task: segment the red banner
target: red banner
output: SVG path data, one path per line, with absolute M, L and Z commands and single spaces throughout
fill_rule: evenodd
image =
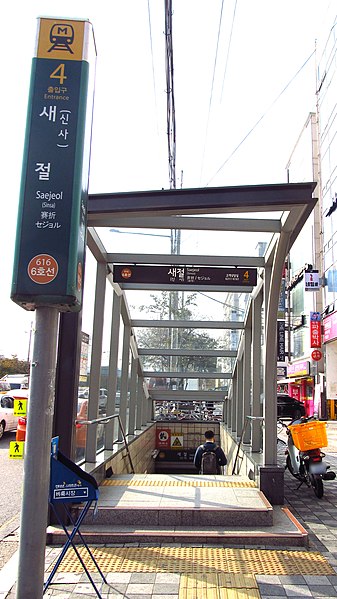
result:
M 316 348 L 321 348 L 321 322 L 319 321 L 310 321 L 310 347 L 315 349 Z

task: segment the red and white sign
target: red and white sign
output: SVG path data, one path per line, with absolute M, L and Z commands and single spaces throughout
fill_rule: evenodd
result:
M 156 448 L 159 449 L 170 449 L 171 447 L 171 430 L 167 428 L 157 428 L 156 435 Z
M 318 349 L 312 351 L 311 356 L 314 361 L 318 361 L 321 360 L 322 356 L 323 356 L 322 352 Z
M 58 262 L 51 256 L 47 254 L 39 254 L 30 260 L 27 270 L 29 275 L 30 279 L 36 283 L 41 284 L 47 284 L 53 281 L 56 277 L 58 273 Z
M 313 348 L 320 348 L 321 346 L 321 322 L 319 321 L 310 321 L 310 347 Z

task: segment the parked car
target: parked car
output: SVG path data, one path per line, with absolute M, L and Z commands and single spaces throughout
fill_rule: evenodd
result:
M 18 418 L 14 416 L 14 398 L 10 395 L 4 395 L 0 396 L 0 440 L 5 432 L 10 432 L 16 430 Z
M 29 377 L 27 374 L 8 374 L 3 377 L 2 377 L 1 381 L 5 381 L 5 382 L 9 383 L 11 389 L 17 389 L 26 388 L 28 387 Z
M 295 398 L 291 397 L 286 394 L 277 394 L 277 418 L 289 418 L 293 420 L 305 416 L 305 408 L 303 403 Z
M 6 381 L 4 381 L 0 380 L 0 394 L 5 394 L 11 391 L 11 387 L 9 383 Z

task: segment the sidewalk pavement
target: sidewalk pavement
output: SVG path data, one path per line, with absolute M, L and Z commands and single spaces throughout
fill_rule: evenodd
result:
M 255 572 L 252 581 L 247 583 L 247 576 L 239 570 L 245 550 L 255 550 L 252 546 L 242 547 L 241 558 L 237 561 L 238 571 L 237 576 L 245 577 L 247 587 L 237 589 L 221 586 L 221 575 L 217 573 L 217 578 L 200 570 L 197 576 L 191 576 L 187 573 L 175 572 L 152 572 L 138 564 L 138 571 L 135 571 L 134 564 L 126 571 L 115 571 L 106 575 L 110 586 L 104 585 L 101 598 L 150 599 L 258 599 L 275 599 L 290 597 L 336 599 L 337 595 L 337 480 L 324 482 L 324 496 L 319 501 L 311 489 L 303 486 L 298 489 L 298 483 L 286 470 L 285 475 L 285 505 L 289 507 L 297 519 L 309 533 L 309 555 L 315 560 L 323 559 L 330 568 L 322 574 L 306 574 L 303 551 L 292 550 L 298 558 L 301 573 L 270 573 L 266 566 L 265 571 Z M 74 572 L 57 573 L 54 579 L 63 584 L 53 585 L 45 592 L 45 597 L 53 597 L 61 599 L 80 599 L 97 596 L 85 574 Z M 17 553 L 15 553 L 0 572 L 0 599 L 15 599 L 15 580 L 17 572 Z M 326 460 L 337 473 L 337 422 L 328 422 L 328 444 Z M 54 560 L 59 548 L 47 548 L 46 557 L 46 566 Z M 272 564 L 275 553 L 275 547 L 256 547 L 261 552 L 267 551 Z M 284 465 L 284 445 L 279 446 L 279 463 Z M 129 544 L 122 547 L 137 548 L 141 548 L 142 544 Z M 200 548 L 212 546 L 199 544 Z M 5 538 L 1 544 L 10 542 Z M 218 563 L 218 572 L 222 569 Z M 227 576 L 224 569 L 222 576 Z

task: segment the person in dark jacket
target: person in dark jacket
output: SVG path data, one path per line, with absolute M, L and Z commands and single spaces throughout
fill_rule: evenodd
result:
M 215 452 L 217 460 L 217 474 L 222 474 L 222 469 L 221 467 L 227 464 L 227 459 L 224 452 L 220 446 L 215 443 L 215 436 L 213 430 L 209 430 L 205 432 L 205 443 L 200 445 L 197 449 L 195 453 L 194 460 L 194 465 L 200 473 L 201 467 L 202 454 L 206 451 L 211 451 Z

